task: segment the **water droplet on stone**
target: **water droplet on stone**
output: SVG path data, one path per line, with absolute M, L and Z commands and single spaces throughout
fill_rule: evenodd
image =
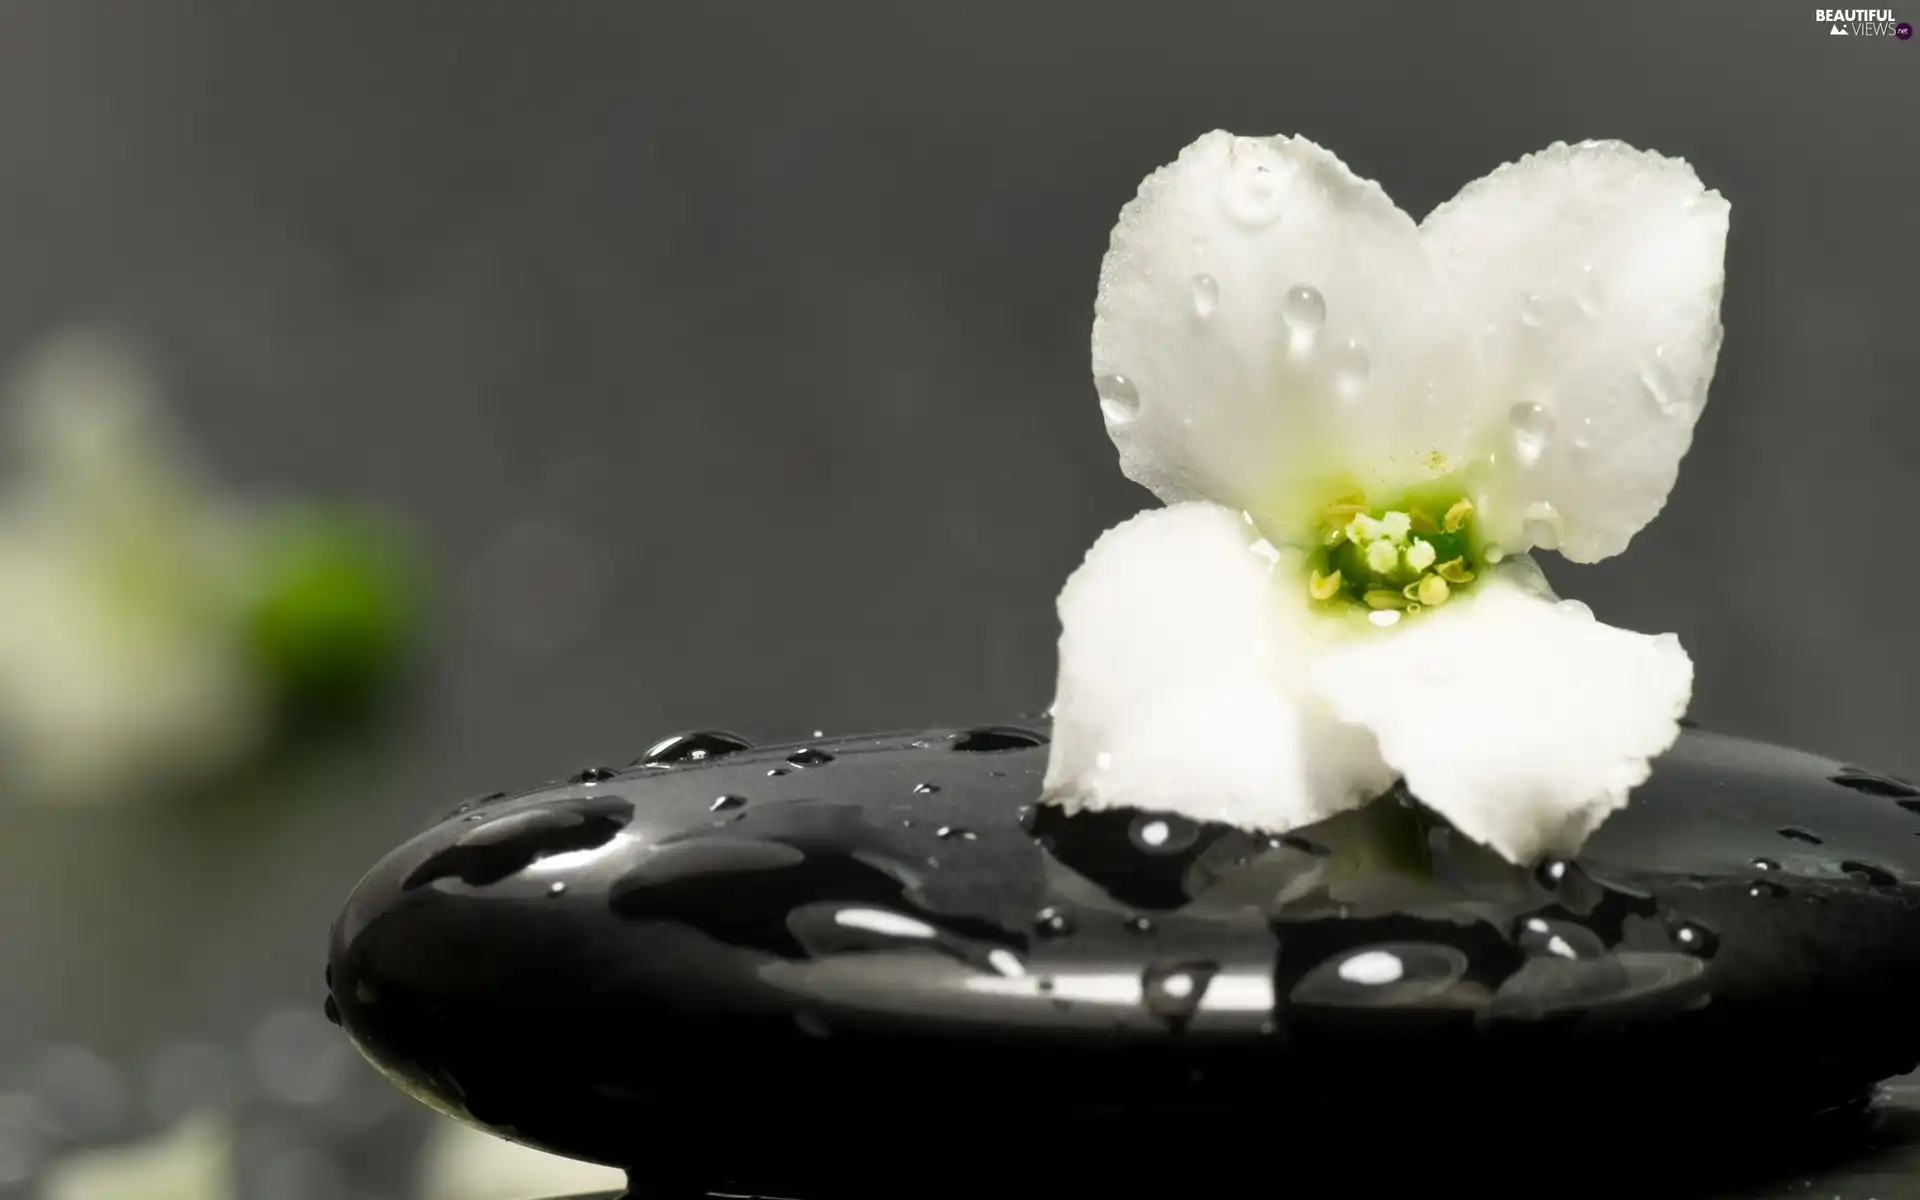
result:
M 745 797 L 731 794 L 718 796 L 710 804 L 710 812 L 719 812 L 737 808 L 744 806 L 747 802 Z
M 1069 916 L 1057 908 L 1049 907 L 1041 910 L 1036 916 L 1034 924 L 1037 932 L 1046 937 L 1063 937 L 1071 935 L 1074 931 L 1074 924 Z
M 1920 798 L 1920 789 L 1902 780 L 1851 767 L 1831 777 L 1833 783 L 1865 794 L 1893 798 Z M 1911 805 L 1902 805 L 1911 809 Z
M 335 1026 L 342 1025 L 342 1018 L 337 1004 L 332 996 L 328 996 L 324 1001 L 323 1010 L 326 1019 Z
M 1155 933 L 1156 926 L 1150 918 L 1143 916 L 1134 916 L 1127 919 L 1125 925 L 1130 932 L 1143 935 Z
M 1032 748 L 1047 744 L 1047 739 L 1031 731 L 1010 727 L 995 726 L 968 730 L 956 736 L 951 743 L 951 750 L 966 753 L 998 753 Z
M 546 893 L 551 897 L 557 897 L 565 894 L 567 890 L 567 884 L 563 881 L 556 881 L 549 885 Z
M 1877 887 L 1892 887 L 1898 884 L 1898 877 L 1891 871 L 1877 864 L 1859 860 L 1847 860 L 1840 863 L 1841 870 L 1851 879 Z
M 939 827 L 936 832 L 936 836 L 944 840 L 961 840 L 972 841 L 977 839 L 977 834 L 963 827 L 950 825 Z
M 1521 918 L 1514 930 L 1514 942 L 1530 955 L 1554 957 L 1570 960 L 1588 960 L 1600 958 L 1606 951 L 1601 938 L 1592 930 L 1570 921 L 1538 915 Z
M 787 755 L 785 761 L 794 766 L 804 768 L 824 765 L 835 760 L 833 755 L 817 748 L 807 747 Z
M 1554 426 L 1554 418 L 1551 410 L 1538 402 L 1521 402 L 1513 405 L 1508 412 L 1511 441 L 1515 457 L 1523 467 L 1530 468 L 1537 464 L 1548 446 Z
M 1133 382 L 1124 376 L 1117 374 L 1104 374 L 1096 378 L 1096 389 L 1103 415 L 1109 423 L 1124 424 L 1132 421 L 1138 414 L 1140 406 L 1139 392 Z
M 1363 342 L 1357 338 L 1349 340 L 1337 348 L 1333 362 L 1333 374 L 1335 383 L 1342 395 L 1353 396 L 1365 389 L 1370 376 L 1370 356 Z
M 1202 318 L 1210 317 L 1216 308 L 1219 297 L 1219 289 L 1217 281 L 1211 276 L 1206 274 L 1196 274 L 1192 281 L 1192 302 L 1195 313 Z
M 1326 307 L 1323 295 L 1314 287 L 1303 283 L 1290 288 L 1283 299 L 1281 310 L 1282 319 L 1289 328 L 1297 333 L 1310 334 L 1315 332 L 1325 323 Z
M 1783 838 L 1811 845 L 1819 845 L 1825 840 L 1813 832 L 1802 827 L 1793 826 L 1779 828 L 1778 832 Z
M 572 779 L 572 783 L 584 785 L 593 785 L 613 779 L 618 774 L 615 770 L 603 767 L 590 767 L 577 772 Z
M 1746 891 L 1749 896 L 1755 898 L 1778 898 L 1787 895 L 1787 889 L 1781 885 L 1768 880 L 1758 880 L 1751 883 Z
M 1197 824 L 1176 816 L 1161 814 L 1143 814 L 1133 818 L 1128 827 L 1129 839 L 1135 847 L 1150 854 L 1161 855 L 1179 854 L 1191 848 L 1201 833 Z
M 1764 871 L 1775 871 L 1781 869 L 1781 865 L 1778 861 L 1767 858 L 1761 857 L 1752 860 L 1751 865 L 1756 869 Z
M 1708 927 L 1696 921 L 1680 919 L 1670 922 L 1669 933 L 1674 944 L 1681 949 L 1702 958 L 1709 958 L 1716 952 L 1719 942 L 1718 935 Z
M 1150 1012 L 1177 1024 L 1186 1021 L 1197 1011 L 1218 968 L 1213 963 L 1193 962 L 1151 965 L 1142 972 L 1142 1002 Z
M 748 749 L 751 743 L 737 735 L 721 731 L 706 730 L 675 734 L 656 742 L 634 765 L 664 766 L 703 761 Z
M 430 856 L 410 873 L 402 885 L 408 891 L 443 879 L 458 879 L 469 886 L 487 886 L 506 879 L 539 859 L 563 853 L 595 849 L 610 842 L 633 817 L 633 806 L 619 797 L 608 795 L 525 809 L 467 829 L 449 845 Z
M 929 795 L 937 793 L 940 789 L 938 785 L 927 782 L 923 782 L 915 785 L 912 790 L 914 794 L 921 795 Z

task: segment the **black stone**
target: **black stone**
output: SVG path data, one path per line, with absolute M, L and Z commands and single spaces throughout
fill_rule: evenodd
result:
M 1245 1188 L 1429 1189 L 1460 1175 L 1477 1195 L 1613 1192 L 1653 1171 L 1678 1195 L 1689 1172 L 1725 1185 L 1732 1165 L 1812 1153 L 1856 1135 L 1870 1086 L 1920 1060 L 1920 827 L 1890 777 L 1770 746 L 1690 730 L 1578 858 L 1513 867 L 1461 837 L 1402 791 L 1310 829 L 1275 838 L 1152 812 L 1068 813 L 1038 802 L 1046 730 L 1008 726 L 681 755 L 594 786 L 537 791 L 447 819 L 394 852 L 360 884 L 334 927 L 329 998 L 350 1036 L 420 1097 L 520 1141 L 635 1169 L 637 1197 L 729 1192 L 808 1197 L 1008 1194 L 1138 1196 L 1239 1194 Z M 903 1184 L 900 1156 L 921 1163 Z

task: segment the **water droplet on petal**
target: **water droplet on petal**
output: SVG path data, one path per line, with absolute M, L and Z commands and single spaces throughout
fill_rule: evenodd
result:
M 1533 546 L 1548 550 L 1558 549 L 1560 542 L 1560 518 L 1557 509 L 1549 502 L 1541 501 L 1529 505 L 1525 512 L 1522 529 L 1525 536 Z
M 1289 328 L 1299 333 L 1311 333 L 1317 331 L 1325 321 L 1326 307 L 1324 298 L 1317 288 L 1300 283 L 1289 290 L 1283 300 L 1281 314 L 1284 321 Z
M 1558 602 L 1555 606 L 1556 610 L 1568 616 L 1589 620 L 1593 619 L 1594 615 L 1590 606 L 1576 599 L 1567 599 Z
M 1096 378 L 1096 388 L 1103 414 L 1109 423 L 1124 424 L 1133 420 L 1139 413 L 1140 401 L 1137 389 L 1131 380 L 1119 374 L 1105 374 Z
M 1603 306 L 1604 294 L 1594 273 L 1592 264 L 1581 264 L 1581 274 L 1574 287 L 1574 301 L 1584 314 L 1593 315 Z
M 1366 387 L 1370 374 L 1370 357 L 1364 343 L 1357 339 L 1350 339 L 1337 349 L 1333 364 L 1334 380 L 1341 394 L 1345 396 L 1356 395 Z
M 1537 402 L 1522 402 L 1512 405 L 1508 414 L 1511 441 L 1515 456 L 1523 467 L 1531 468 L 1537 464 L 1549 443 L 1554 425 L 1552 410 Z
M 1536 328 L 1543 324 L 1546 315 L 1544 302 L 1539 295 L 1528 295 L 1524 300 L 1519 311 L 1519 319 L 1522 324 L 1530 328 Z
M 1217 281 L 1211 276 L 1206 274 L 1196 274 L 1192 280 L 1192 302 L 1195 313 L 1202 318 L 1210 317 L 1216 308 L 1219 297 L 1219 289 Z

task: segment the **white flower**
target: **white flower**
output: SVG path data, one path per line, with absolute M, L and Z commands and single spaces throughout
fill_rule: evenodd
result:
M 10 434 L 22 468 L 0 506 L 0 734 L 8 792 L 72 804 L 106 800 L 219 770 L 254 750 L 260 731 L 261 702 L 236 630 L 244 536 L 237 511 L 205 483 L 168 429 L 160 399 L 141 361 L 119 342 L 98 333 L 63 334 L 33 357 L 17 385 Z
M 38 1189 L 39 1200 L 231 1200 L 239 1193 L 235 1179 L 233 1137 L 227 1117 L 209 1113 L 190 1118 L 157 1139 L 137 1144 L 85 1152 L 55 1164 L 45 1172 Z
M 1525 552 L 1537 546 L 1588 563 L 1616 554 L 1663 507 L 1703 405 L 1716 360 L 1728 205 L 1683 163 L 1609 141 L 1553 146 L 1478 180 L 1418 224 L 1326 150 L 1299 138 L 1250 139 L 1213 132 L 1147 179 L 1122 212 L 1101 272 L 1092 345 L 1096 391 L 1125 472 L 1170 504 L 1105 533 L 1066 586 L 1047 797 L 1070 807 L 1146 809 L 1281 831 L 1363 804 L 1399 779 L 1460 831 L 1515 861 L 1572 850 L 1647 777 L 1650 759 L 1672 745 L 1691 690 L 1692 665 L 1673 635 L 1646 636 L 1602 625 L 1578 602 L 1557 602 Z
M 627 1179 L 620 1170 L 545 1153 L 492 1135 L 450 1119 L 438 1123 L 423 1154 L 419 1194 L 425 1200 L 548 1200 L 552 1197 L 622 1192 Z

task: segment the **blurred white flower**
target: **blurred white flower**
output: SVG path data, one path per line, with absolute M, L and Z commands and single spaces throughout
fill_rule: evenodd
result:
M 1397 778 L 1463 833 L 1515 861 L 1574 848 L 1646 778 L 1650 760 L 1673 743 L 1692 688 L 1692 664 L 1672 635 L 1649 637 L 1597 623 L 1583 604 L 1557 601 L 1526 552 L 1537 548 L 1589 563 L 1614 555 L 1663 508 L 1706 398 L 1718 351 L 1728 205 L 1682 162 L 1608 141 L 1554 146 L 1479 179 L 1419 224 L 1329 152 L 1301 138 L 1253 139 L 1212 132 L 1148 178 L 1122 212 L 1101 270 L 1092 345 L 1096 392 L 1124 471 L 1168 503 L 1104 534 L 1060 595 L 1063 630 L 1047 796 L 1067 806 L 1149 809 L 1278 831 L 1311 823 L 1379 796 Z
M 619 1170 L 540 1152 L 494 1136 L 449 1118 L 439 1121 L 424 1151 L 419 1192 L 420 1200 L 541 1200 L 600 1192 L 620 1193 L 626 1188 L 625 1174 Z
M 101 333 L 72 333 L 45 345 L 16 380 L 8 426 L 18 465 L 0 506 L 0 757 L 10 791 L 61 802 L 91 802 L 198 777 L 233 764 L 255 748 L 263 726 L 262 704 L 237 629 L 241 616 L 243 532 L 230 505 L 204 481 L 170 428 L 153 382 L 131 348 Z
M 53 1165 L 42 1175 L 37 1200 L 237 1200 L 233 1142 L 229 1124 L 223 1116 L 207 1114 L 188 1119 L 161 1137 L 148 1142 L 80 1153 Z

